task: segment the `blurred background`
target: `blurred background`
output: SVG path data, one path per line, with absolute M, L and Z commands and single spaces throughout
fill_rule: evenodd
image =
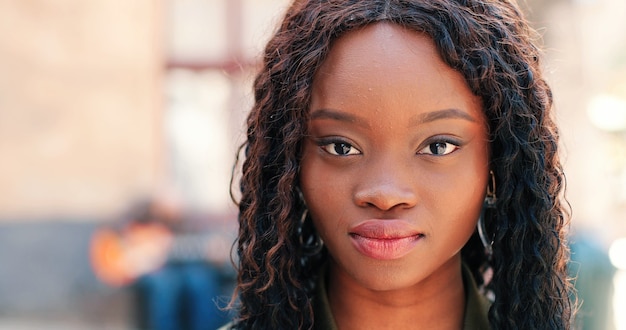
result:
M 203 311 L 194 306 L 207 305 L 192 292 L 201 292 L 223 307 L 228 302 L 233 276 L 229 258 L 236 227 L 236 210 L 229 196 L 230 178 L 238 148 L 242 140 L 244 119 L 252 101 L 251 84 L 260 52 L 285 8 L 286 0 L 0 0 L 0 329 L 128 329 L 151 328 L 171 302 L 186 301 L 176 317 L 187 319 L 181 329 L 209 314 L 217 323 L 229 316 L 218 310 Z M 522 0 L 520 5 L 540 33 L 545 51 L 544 65 L 555 96 L 556 117 L 561 129 L 568 198 L 572 207 L 572 262 L 570 267 L 584 304 L 578 318 L 583 329 L 626 329 L 626 81 L 626 2 L 622 0 Z

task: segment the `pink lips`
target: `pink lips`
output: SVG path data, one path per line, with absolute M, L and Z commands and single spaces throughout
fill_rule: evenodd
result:
M 360 253 L 370 258 L 382 260 L 389 260 L 398 259 L 408 254 L 415 246 L 424 235 L 408 222 L 403 220 L 381 220 L 376 219 L 364 221 L 360 223 L 351 229 L 350 236 L 353 244 Z

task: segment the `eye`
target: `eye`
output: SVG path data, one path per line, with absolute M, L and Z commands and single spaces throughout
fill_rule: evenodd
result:
M 332 155 L 340 156 L 344 156 L 361 154 L 361 152 L 350 144 L 346 142 L 340 141 L 333 141 L 331 142 L 320 142 L 319 144 L 322 149 L 323 150 Z
M 441 156 L 449 154 L 453 152 L 459 148 L 459 145 L 453 142 L 447 141 L 437 141 L 427 145 L 427 146 L 419 151 L 418 150 L 418 154 L 426 154 L 438 156 Z

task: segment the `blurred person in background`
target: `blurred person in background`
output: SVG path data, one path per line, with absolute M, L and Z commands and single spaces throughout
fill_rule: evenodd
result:
M 137 299 L 137 326 L 142 329 L 163 330 L 173 330 L 178 329 L 201 330 L 216 329 L 219 325 L 224 323 L 225 315 L 218 306 L 218 300 L 222 293 L 223 284 L 228 280 L 224 270 L 229 258 L 230 241 L 224 233 L 213 232 L 204 228 L 200 222 L 184 212 L 181 202 L 174 194 L 162 194 L 133 204 L 121 222 L 115 226 L 101 228 L 95 232 L 92 239 L 91 258 L 95 273 L 102 281 L 113 286 L 129 286 L 133 289 Z

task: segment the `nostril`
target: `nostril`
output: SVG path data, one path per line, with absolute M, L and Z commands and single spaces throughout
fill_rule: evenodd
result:
M 413 207 L 417 202 L 417 195 L 414 190 L 410 189 L 407 187 L 400 187 L 379 186 L 368 189 L 363 189 L 357 192 L 354 197 L 355 201 L 355 204 L 361 207 L 367 207 L 376 208 L 383 211 L 387 211 L 397 207 L 408 208 Z

